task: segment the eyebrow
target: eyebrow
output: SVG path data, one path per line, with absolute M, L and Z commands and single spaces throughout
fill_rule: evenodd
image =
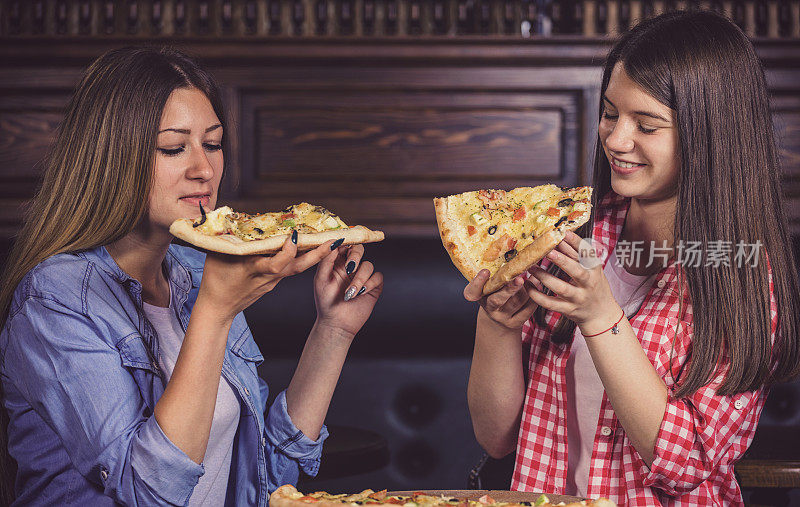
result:
M 670 123 L 670 121 L 659 114 L 647 111 L 634 111 L 633 113 L 637 115 L 646 116 L 655 119 L 663 121 L 666 123 Z M 612 102 L 604 95 L 603 100 L 607 102 L 612 106 L 616 108 L 617 106 Z
M 191 133 L 190 129 L 170 128 L 159 130 L 158 134 L 169 131 L 176 132 L 181 134 L 185 134 L 187 135 Z M 207 133 L 212 131 L 218 128 L 220 128 L 223 126 L 221 124 L 217 124 L 210 127 L 206 128 L 204 132 Z

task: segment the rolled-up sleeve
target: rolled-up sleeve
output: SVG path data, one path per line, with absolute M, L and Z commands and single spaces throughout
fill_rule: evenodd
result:
M 702 388 L 688 398 L 669 399 L 654 448 L 654 460 L 649 469 L 641 462 L 645 486 L 656 488 L 671 496 L 677 496 L 693 490 L 702 484 L 713 472 L 721 467 L 729 468 L 746 450 L 752 441 L 763 404 L 763 389 L 729 396 L 720 396 L 715 393 L 716 383 Z
M 101 486 L 106 494 L 118 502 L 129 505 L 185 505 L 204 471 L 203 466 L 194 462 L 165 435 L 145 403 L 131 374 L 122 366 L 119 351 L 101 336 L 89 317 L 47 298 L 29 297 L 7 322 L 8 341 L 3 364 L 3 372 L 25 400 L 59 436 L 73 464 L 88 480 Z M 23 434 L 32 428 L 14 428 L 13 416 L 10 430 Z
M 311 477 L 316 476 L 319 469 L 323 443 L 328 436 L 327 427 L 323 425 L 317 440 L 312 440 L 294 425 L 287 411 L 285 391 L 281 391 L 265 415 L 265 452 L 267 457 L 269 473 L 269 482 L 268 489 L 272 491 L 283 484 L 296 484 L 300 470 Z

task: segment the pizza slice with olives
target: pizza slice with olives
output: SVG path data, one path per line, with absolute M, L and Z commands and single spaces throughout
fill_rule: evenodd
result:
M 481 269 L 488 269 L 492 275 L 484 288 L 484 294 L 492 293 L 539 261 L 563 240 L 568 230 L 575 230 L 590 220 L 592 187 L 580 187 L 564 190 L 554 185 L 543 185 L 535 187 L 521 187 L 510 190 L 478 190 L 434 199 L 437 221 L 442 242 L 454 264 L 468 280 L 472 280 Z
M 294 231 L 298 232 L 297 246 L 300 251 L 313 249 L 329 240 L 343 239 L 343 245 L 348 245 L 380 241 L 384 239 L 384 232 L 371 230 L 361 225 L 349 226 L 339 217 L 323 207 L 303 202 L 289 207 L 279 212 L 270 212 L 252 215 L 234 211 L 226 206 L 207 212 L 200 206 L 201 215 L 197 220 L 179 219 L 171 224 L 170 231 L 173 235 L 193 245 L 206 250 L 235 255 L 267 254 L 279 251 L 286 240 Z

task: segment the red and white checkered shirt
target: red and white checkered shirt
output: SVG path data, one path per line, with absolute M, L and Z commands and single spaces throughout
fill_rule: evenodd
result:
M 714 382 L 683 398 L 675 398 L 670 394 L 655 446 L 655 459 L 649 469 L 620 425 L 606 394 L 603 395 L 590 464 L 588 497 L 606 497 L 621 505 L 638 506 L 670 505 L 679 506 L 743 505 L 741 494 L 734 476 L 733 466 L 751 444 L 768 389 L 727 396 L 716 395 L 715 389 L 721 379 L 721 374 Z M 549 339 L 552 327 L 561 315 L 548 311 L 546 328 L 542 328 L 532 320 L 523 326 L 523 341 L 531 347 L 528 362 L 528 382 L 521 423 L 512 489 L 522 491 L 545 491 L 563 495 L 566 484 L 568 460 L 566 380 L 565 371 L 571 345 L 554 343 Z M 629 320 L 644 350 L 671 392 L 675 387 L 670 365 L 676 374 L 686 361 L 693 334 L 692 313 L 687 298 L 684 303 L 684 315 L 680 318 L 676 267 L 674 263 L 658 273 L 639 311 Z M 599 203 L 592 235 L 608 253 L 615 246 L 622 229 L 630 201 L 612 192 Z M 777 325 L 777 307 L 773 293 L 771 306 L 773 341 Z M 772 293 L 773 285 L 770 275 L 769 286 Z M 677 334 L 673 350 L 672 337 Z

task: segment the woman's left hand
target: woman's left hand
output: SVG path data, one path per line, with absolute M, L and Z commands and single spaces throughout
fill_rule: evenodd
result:
M 565 238 L 558 247 L 547 255 L 550 262 L 557 265 L 570 277 L 570 281 L 563 280 L 547 272 L 538 266 L 534 266 L 529 272 L 556 295 L 550 297 L 535 289 L 529 290 L 530 295 L 534 302 L 552 311 L 560 313 L 576 323 L 585 335 L 600 332 L 607 328 L 622 312 L 612 293 L 601 264 L 590 269 L 583 266 L 579 261 L 580 237 L 572 231 L 568 231 Z
M 319 263 L 314 281 L 314 289 L 317 312 L 317 325 L 329 327 L 340 331 L 352 338 L 361 328 L 369 317 L 383 289 L 383 274 L 375 271 L 372 262 L 362 260 L 365 248 L 359 244 L 348 248 L 340 247 L 333 251 Z

